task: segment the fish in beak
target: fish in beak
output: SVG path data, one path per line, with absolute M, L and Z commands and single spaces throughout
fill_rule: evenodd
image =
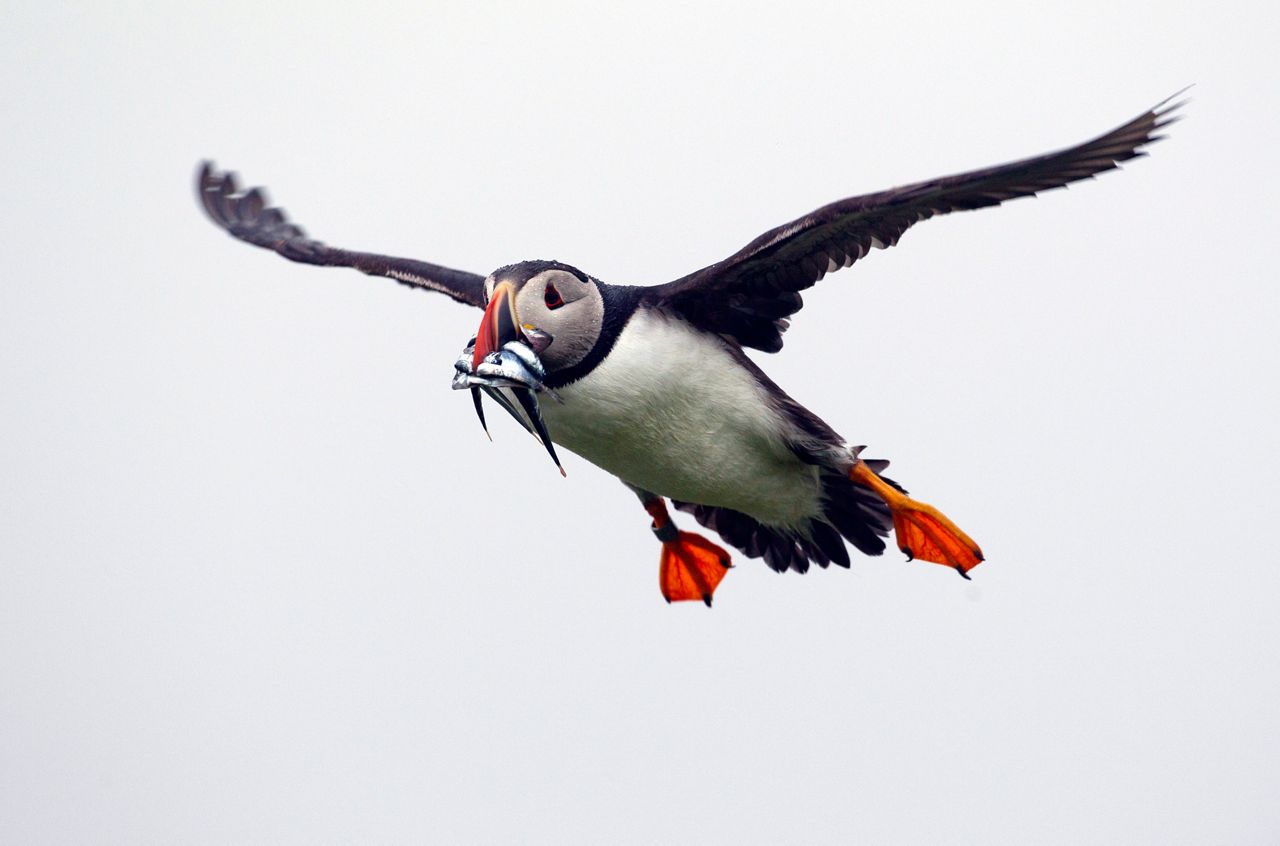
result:
M 495 287 L 478 329 L 471 361 L 472 373 L 478 371 L 487 358 L 496 353 L 510 356 L 515 354 L 503 349 L 511 342 L 523 344 L 532 351 L 527 354 L 533 362 L 515 362 L 527 372 L 529 363 L 536 364 L 539 375 L 542 367 L 536 362 L 536 355 L 549 341 L 549 336 L 536 330 L 528 338 L 521 330 L 515 306 L 515 286 L 509 282 L 500 282 Z M 481 389 L 533 433 L 545 448 L 562 475 L 566 475 L 541 416 L 536 395 L 532 388 L 509 384 L 501 388 L 494 386 L 471 387 L 475 409 L 484 429 L 488 433 L 481 402 Z M 520 414 L 501 390 L 509 391 L 524 414 Z

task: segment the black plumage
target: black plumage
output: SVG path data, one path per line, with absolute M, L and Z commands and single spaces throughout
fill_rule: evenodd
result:
M 318 240 L 309 239 L 302 228 L 289 222 L 283 210 L 268 206 L 264 189 L 256 187 L 245 192 L 240 191 L 234 174 L 217 172 L 211 162 L 203 162 L 197 177 L 197 195 L 209 218 L 234 237 L 251 244 L 272 250 L 292 261 L 323 266 L 351 267 L 368 275 L 387 277 L 407 286 L 436 291 L 463 303 L 484 308 L 484 276 L 412 259 L 333 248 Z
M 702 329 L 730 336 L 742 345 L 768 352 L 780 351 L 789 316 L 800 310 L 803 302 L 799 291 L 809 288 L 829 272 L 852 265 L 874 247 L 894 246 L 911 225 L 939 214 L 976 209 L 1062 187 L 1117 167 L 1119 163 L 1145 155 L 1141 148 L 1162 138 L 1156 131 L 1178 119 L 1170 114 L 1182 104 L 1165 101 L 1129 122 L 1093 140 L 1070 148 L 1002 165 L 934 179 L 834 202 L 798 219 L 764 233 L 734 255 L 670 283 L 645 289 L 644 301 L 673 309 Z

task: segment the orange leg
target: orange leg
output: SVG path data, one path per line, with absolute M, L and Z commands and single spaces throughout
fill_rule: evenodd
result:
M 871 489 L 884 500 L 891 510 L 899 548 L 911 559 L 915 558 L 952 567 L 967 579 L 967 572 L 985 559 L 977 544 L 944 515 L 932 506 L 914 500 L 882 480 L 875 472 L 859 460 L 848 474 L 851 480 Z
M 715 590 L 731 566 L 729 554 L 722 548 L 697 534 L 677 530 L 662 498 L 658 497 L 644 502 L 644 506 L 653 519 L 652 529 L 662 544 L 659 575 L 662 595 L 669 602 L 689 600 L 701 600 L 710 608 Z

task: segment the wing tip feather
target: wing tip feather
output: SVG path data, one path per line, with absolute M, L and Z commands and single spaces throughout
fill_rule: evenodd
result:
M 1197 83 L 1190 83 L 1162 100 L 1154 105 L 1149 111 L 1157 116 L 1173 112 L 1190 102 L 1191 97 L 1186 97 L 1180 100 L 1176 100 L 1194 87 Z

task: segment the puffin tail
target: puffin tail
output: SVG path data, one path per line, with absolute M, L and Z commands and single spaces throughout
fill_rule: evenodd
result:
M 850 544 L 866 555 L 875 556 L 882 555 L 886 548 L 885 539 L 893 528 L 892 514 L 883 500 L 868 488 L 852 483 L 845 474 L 824 468 L 821 479 L 824 497 L 822 517 L 812 521 L 811 534 L 816 537 L 820 536 L 824 525 L 833 528 Z M 871 459 L 862 461 L 878 474 L 888 466 L 888 461 Z M 881 476 L 884 481 L 896 488 L 900 489 L 896 482 Z

